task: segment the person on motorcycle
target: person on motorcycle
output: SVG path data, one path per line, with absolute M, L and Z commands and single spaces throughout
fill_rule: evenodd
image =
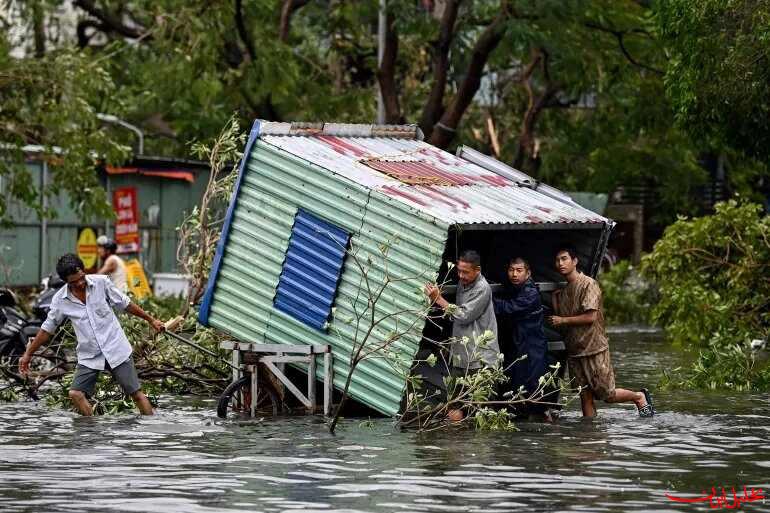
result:
M 107 275 L 116 287 L 123 292 L 127 291 L 126 267 L 123 259 L 116 254 L 117 249 L 117 245 L 115 241 L 105 235 L 101 235 L 97 240 L 97 245 L 99 256 L 102 261 L 102 266 L 96 273 Z
M 65 254 L 57 261 L 56 272 L 67 283 L 53 297 L 48 315 L 34 339 L 27 348 L 19 363 L 20 374 L 26 375 L 29 371 L 29 365 L 33 354 L 43 345 L 49 341 L 60 324 L 68 318 L 71 322 L 77 338 L 77 364 L 69 395 L 74 405 L 83 416 L 93 415 L 92 407 L 87 397 L 93 394 L 98 376 L 102 370 L 108 370 L 134 402 L 142 415 L 153 415 L 152 406 L 141 388 L 131 355 L 133 351 L 113 309 L 117 308 L 145 320 L 157 331 L 165 331 L 164 323 L 148 314 L 134 303 L 105 276 L 85 274 L 83 261 L 74 254 Z

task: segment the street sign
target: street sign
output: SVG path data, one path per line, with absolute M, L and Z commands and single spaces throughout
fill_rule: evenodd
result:
M 78 257 L 83 261 L 85 269 L 91 269 L 96 265 L 98 257 L 96 238 L 96 234 L 92 228 L 83 228 L 79 233 L 76 249 Z

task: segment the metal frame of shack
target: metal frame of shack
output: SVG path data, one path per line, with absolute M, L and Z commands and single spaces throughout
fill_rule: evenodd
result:
M 345 250 L 352 247 L 376 250 L 387 243 L 389 274 L 406 278 L 386 289 L 376 308 L 404 311 L 418 310 L 423 298 L 419 291 L 425 282 L 447 272 L 447 266 L 463 249 L 476 249 L 482 255 L 482 272 L 491 283 L 503 283 L 508 258 L 519 255 L 530 260 L 534 278 L 545 292 L 553 289 L 559 277 L 553 268 L 553 248 L 560 243 L 568 243 L 577 248 L 584 273 L 596 275 L 614 222 L 575 204 L 567 195 L 475 150 L 461 146 L 455 156 L 424 142 L 417 126 L 269 122 L 256 120 L 250 132 L 199 315 L 200 323 L 222 330 L 240 341 L 259 344 L 330 345 L 333 357 L 335 389 L 344 387 L 355 337 L 349 324 L 353 304 L 361 299 L 361 271 Z M 376 358 L 365 360 L 356 369 L 349 388 L 350 397 L 386 415 L 397 415 L 403 406 L 407 372 L 421 345 L 423 325 L 397 340 L 399 359 Z M 424 320 L 401 318 L 397 322 L 425 324 Z M 395 328 L 383 322 L 383 330 Z

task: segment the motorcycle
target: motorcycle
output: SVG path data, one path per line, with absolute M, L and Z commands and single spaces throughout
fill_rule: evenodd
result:
M 0 328 L 0 362 L 14 366 L 25 350 L 28 339 L 35 336 L 43 320 L 29 319 L 19 307 L 17 299 L 14 293 L 7 289 L 0 289 L 0 317 L 5 319 Z
M 28 317 L 20 307 L 16 296 L 10 289 L 0 289 L 0 367 L 6 376 L 20 382 L 28 382 L 18 374 L 18 361 L 24 353 L 28 342 L 36 335 L 48 313 L 53 296 L 65 283 L 54 274 L 43 280 L 43 289 L 32 304 L 32 316 Z M 33 357 L 30 368 L 37 381 L 35 388 L 29 388 L 30 396 L 34 398 L 36 389 L 45 381 L 54 376 L 50 373 L 54 368 L 66 366 L 67 360 L 57 347 L 63 332 L 59 331 L 47 347 L 38 351 Z M 41 380 L 42 376 L 48 376 Z

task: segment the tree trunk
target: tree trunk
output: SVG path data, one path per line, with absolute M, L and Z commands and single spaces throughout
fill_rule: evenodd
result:
M 439 37 L 433 46 L 433 83 L 420 120 L 420 126 L 426 138 L 430 137 L 435 124 L 443 113 L 444 106 L 443 104 L 449 68 L 449 54 L 454 33 L 454 29 L 461 0 L 447 0 L 440 23 Z
M 385 110 L 385 122 L 388 124 L 400 124 L 405 122 L 400 107 L 398 91 L 395 78 L 396 72 L 396 65 L 398 53 L 398 36 L 395 25 L 395 19 L 393 15 L 388 13 L 387 18 L 385 40 L 385 45 L 382 62 L 377 72 L 377 76 L 381 93 L 383 98 Z
M 474 47 L 471 60 L 464 79 L 458 91 L 455 95 L 451 103 L 439 120 L 434 126 L 428 141 L 432 144 L 441 148 L 446 148 L 455 136 L 456 130 L 462 117 L 473 99 L 480 86 L 484 68 L 492 52 L 497 48 L 505 33 L 507 26 L 507 14 L 502 10 L 492 23 L 481 34 Z
M 549 54 L 543 49 L 539 48 L 533 51 L 533 59 L 523 76 L 522 83 L 527 92 L 528 98 L 528 104 L 522 122 L 518 142 L 516 156 L 512 166 L 530 175 L 534 178 L 537 177 L 541 161 L 536 143 L 535 130 L 536 125 L 542 112 L 554 98 L 558 90 L 557 86 L 552 82 L 548 67 Z M 536 92 L 532 83 L 532 77 L 538 65 L 542 71 L 545 86 L 541 93 Z

